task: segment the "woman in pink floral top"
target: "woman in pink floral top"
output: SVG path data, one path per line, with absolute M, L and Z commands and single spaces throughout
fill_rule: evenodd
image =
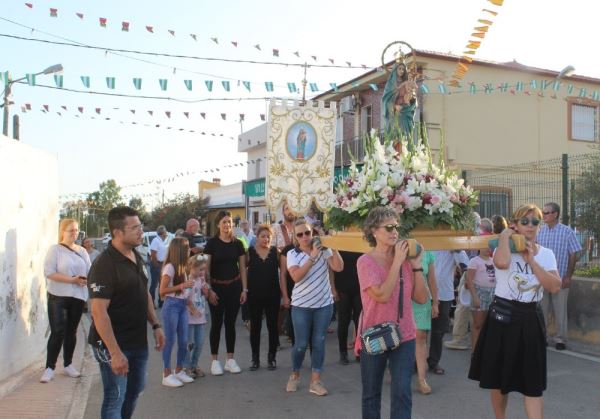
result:
M 402 337 L 401 344 L 397 349 L 372 356 L 362 349 L 360 354 L 362 385 L 362 418 L 380 418 L 382 382 L 387 363 L 391 373 L 391 418 L 410 418 L 412 407 L 411 378 L 415 360 L 415 341 L 416 333 L 411 300 L 423 305 L 428 297 L 428 293 L 421 265 L 421 255 L 408 260 L 408 244 L 404 241 L 398 241 L 398 219 L 394 210 L 386 207 L 379 207 L 371 210 L 364 224 L 364 237 L 374 249 L 358 259 L 357 266 L 363 309 L 363 314 L 359 328 L 361 332 L 381 322 L 398 322 Z M 400 270 L 402 274 L 404 286 L 401 318 L 399 320 Z

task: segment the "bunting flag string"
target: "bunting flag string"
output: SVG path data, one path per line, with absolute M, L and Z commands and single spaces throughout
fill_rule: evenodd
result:
M 98 17 L 97 26 L 105 29 L 110 26 L 114 26 L 124 33 L 129 33 L 133 31 L 137 28 L 144 30 L 149 34 L 156 34 L 160 32 L 154 25 L 137 25 L 129 19 L 110 21 L 105 17 Z M 247 43 L 247 47 L 264 54 L 268 54 L 273 57 L 280 58 L 284 52 L 284 49 L 275 47 L 271 48 L 264 48 L 261 43 Z M 364 64 L 357 66 L 353 66 L 350 60 L 337 60 L 333 58 L 327 58 L 321 66 L 345 68 L 360 68 L 367 70 L 368 66 Z M 85 14 L 80 11 L 66 13 L 61 12 L 59 17 L 59 9 L 52 7 L 47 10 L 49 10 L 49 17 L 56 18 L 64 17 L 69 15 L 77 17 L 79 21 L 86 21 Z M 175 34 L 186 34 L 185 38 L 197 42 L 199 38 L 197 34 L 178 29 L 168 28 L 163 31 L 171 38 L 180 38 Z M 234 48 L 238 48 L 241 44 L 235 40 L 229 42 L 219 43 L 219 37 L 208 37 L 214 44 L 223 47 L 230 45 Z M 32 12 L 35 12 L 37 3 L 28 2 L 23 4 Z M 300 51 L 289 51 L 288 55 L 301 58 Z M 305 58 L 311 58 L 314 62 L 318 61 L 316 55 L 306 54 Z M 347 65 L 335 65 L 336 61 L 345 63 Z
M 489 28 L 493 23 L 493 21 L 487 18 L 482 18 L 477 20 L 478 25 L 473 28 L 475 32 L 473 31 L 470 36 L 481 40 L 476 40 L 472 39 L 468 40 L 466 47 L 458 61 L 451 80 L 448 84 L 454 87 L 459 87 L 461 81 L 469 70 L 469 64 L 473 61 L 472 56 L 476 54 L 477 49 L 480 48 L 482 41 L 488 33 Z M 497 7 L 501 7 L 504 0 L 485 0 Z M 481 11 L 494 17 L 499 13 L 496 11 L 485 8 Z

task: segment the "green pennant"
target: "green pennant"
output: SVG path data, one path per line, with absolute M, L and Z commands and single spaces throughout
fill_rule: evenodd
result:
M 228 81 L 222 81 L 223 88 L 228 92 L 230 91 L 230 82 Z
M 205 80 L 205 84 L 206 86 L 208 91 L 211 92 L 212 92 L 213 82 L 212 80 Z
M 167 86 L 168 80 L 166 79 L 159 79 L 159 84 L 162 91 L 166 91 L 167 90 Z
M 314 92 L 318 91 L 318 87 L 316 83 L 310 83 L 309 86 L 311 91 Z
M 63 75 L 54 74 L 54 80 L 57 88 L 63 88 Z
M 26 79 L 29 85 L 31 86 L 35 86 L 36 82 L 36 74 L 32 73 L 28 73 L 27 75 L 26 73 Z
M 265 87 L 268 92 L 272 92 L 274 90 L 273 83 L 271 82 L 265 82 Z
M 247 81 L 242 81 L 243 84 L 246 89 L 250 92 L 251 90 L 251 82 Z
M 81 80 L 85 88 L 90 88 L 90 77 L 88 76 L 80 76 Z
M 335 83 L 330 83 L 331 88 L 335 91 L 337 92 L 338 90 L 337 84 Z
M 134 86 L 137 90 L 140 90 L 142 85 L 142 79 L 140 78 L 133 78 L 133 82 Z
M 192 91 L 192 80 L 184 80 L 184 83 L 186 87 L 189 91 Z
M 296 84 L 292 82 L 288 82 L 287 84 L 289 92 L 292 93 L 296 93 L 297 91 Z
M 106 80 L 107 88 L 111 89 L 115 89 L 115 83 L 116 85 L 115 77 L 106 77 Z

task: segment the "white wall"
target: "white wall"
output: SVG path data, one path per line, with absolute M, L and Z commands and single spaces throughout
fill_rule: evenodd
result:
M 38 360 L 45 352 L 47 334 L 48 332 L 46 286 L 43 271 L 44 260 L 48 247 L 57 241 L 58 223 L 58 171 L 56 157 L 4 136 L 0 136 L 0 176 L 2 188 L 2 197 L 0 204 L 0 380 L 10 376 Z

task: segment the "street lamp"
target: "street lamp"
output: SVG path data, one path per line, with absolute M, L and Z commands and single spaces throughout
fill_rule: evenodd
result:
M 575 70 L 574 66 L 570 65 L 567 65 L 567 66 L 563 68 L 557 76 L 556 79 L 557 81 L 565 77 L 569 77 L 574 74 Z
M 4 90 L 3 101 L 4 112 L 3 113 L 3 135 L 8 137 L 8 131 L 9 109 L 10 104 L 9 97 L 11 93 L 12 85 L 16 83 L 26 79 L 26 76 L 15 80 L 7 80 L 6 86 Z M 37 76 L 42 74 L 47 75 L 63 71 L 63 67 L 60 63 L 49 67 L 42 71 L 34 74 Z

